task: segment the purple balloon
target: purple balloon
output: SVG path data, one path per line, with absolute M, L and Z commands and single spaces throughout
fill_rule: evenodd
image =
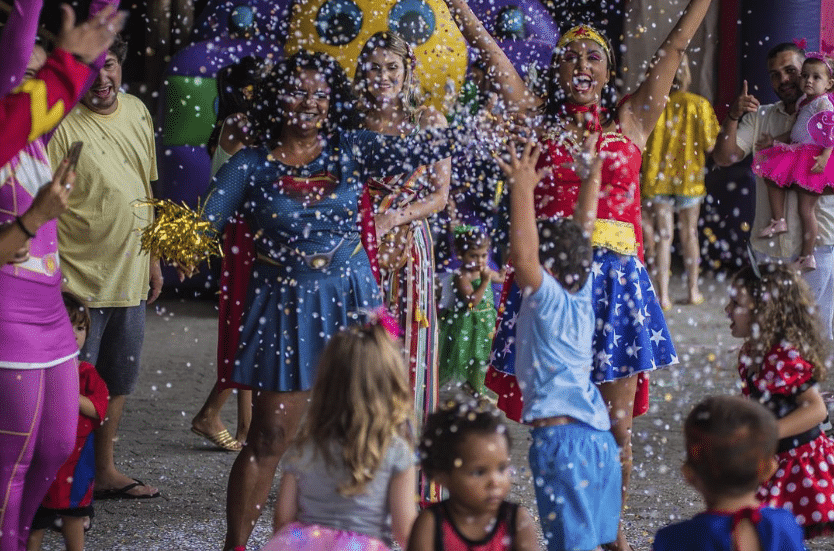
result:
M 286 27 L 289 16 L 289 9 L 294 0 L 210 0 L 196 21 L 192 31 L 192 41 L 197 42 L 211 39 L 217 37 L 228 37 L 231 29 L 245 27 L 249 22 L 253 23 L 257 31 L 253 36 L 261 37 L 265 40 L 283 43 L 286 37 Z
M 541 76 L 548 66 L 559 36 L 559 29 L 549 12 L 538 0 L 470 0 L 469 4 L 473 11 L 504 51 L 518 72 L 526 79 L 533 69 Z
M 217 36 L 211 39 L 194 43 L 174 55 L 166 68 L 165 75 L 199 76 L 209 78 L 214 78 L 220 68 L 239 62 L 244 57 L 252 55 L 272 59 L 276 61 L 283 57 L 283 51 L 281 47 L 273 43 L 254 39 L 248 40 Z
M 559 36 L 559 28 L 543 4 L 536 0 L 469 0 L 469 6 L 491 34 L 499 40 L 509 39 L 511 34 L 518 29 L 519 23 L 516 16 L 523 16 L 523 25 L 524 37 L 530 39 L 538 39 L 555 47 Z

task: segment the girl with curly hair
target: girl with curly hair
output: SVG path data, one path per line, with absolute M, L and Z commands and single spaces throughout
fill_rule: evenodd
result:
M 745 340 L 740 352 L 738 369 L 742 380 L 742 394 L 768 407 L 776 415 L 779 437 L 776 473 L 759 487 L 758 496 L 766 505 L 791 509 L 808 538 L 831 533 L 834 523 L 834 442 L 821 432 L 820 425 L 827 417 L 827 409 L 816 383 L 825 376 L 825 346 L 820 334 L 820 324 L 815 313 L 815 304 L 805 283 L 794 268 L 778 264 L 764 264 L 744 268 L 734 276 L 730 292 L 730 299 L 725 309 L 729 317 L 732 335 Z

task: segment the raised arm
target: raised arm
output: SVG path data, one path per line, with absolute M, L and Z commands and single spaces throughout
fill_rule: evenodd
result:
M 509 163 L 499 158 L 497 162 L 506 175 L 510 193 L 510 256 L 515 272 L 515 279 L 522 292 L 528 291 L 533 292 L 538 290 L 542 281 L 542 269 L 539 257 L 539 240 L 534 207 L 534 189 L 544 175 L 543 170 L 537 172 L 535 168 L 540 154 L 540 148 L 527 141 L 521 155 L 517 155 L 513 143 L 508 149 Z
M 88 13 L 90 18 L 91 17 L 98 14 L 110 6 L 114 6 L 114 10 L 118 8 L 120 0 L 91 0 Z M 91 65 L 94 72 L 93 76 L 89 80 L 85 87 L 85 93 L 88 88 L 91 87 L 100 70 L 104 66 L 106 57 L 107 50 L 106 50 L 100 54 Z
M 748 113 L 756 113 L 760 107 L 760 102 L 756 97 L 748 93 L 748 84 L 744 79 L 741 93 L 733 103 L 721 126 L 712 154 L 714 160 L 718 166 L 724 167 L 729 166 L 743 159 L 747 154 L 743 148 L 739 146 L 738 139 L 740 128 L 746 126 L 746 133 L 753 132 L 748 120 L 742 121 L 742 117 Z
M 15 0 L 13 4 L 6 24 L 0 37 L 0 51 L 3 55 L 3 61 L 0 65 L 0 97 L 4 96 L 20 84 L 31 56 L 37 32 L 39 17 L 43 4 L 43 0 Z
M 691 0 L 675 26 L 660 47 L 652 60 L 645 79 L 634 93 L 624 103 L 619 112 L 620 120 L 626 135 L 642 150 L 646 141 L 654 128 L 666 104 L 676 72 L 681 62 L 682 56 L 703 20 L 708 10 L 712 0 Z
M 541 98 L 536 97 L 528 88 L 506 55 L 476 16 L 465 0 L 444 0 L 458 27 L 471 47 L 477 48 L 481 59 L 488 68 L 486 77 L 507 108 L 511 110 L 525 111 L 542 103 Z

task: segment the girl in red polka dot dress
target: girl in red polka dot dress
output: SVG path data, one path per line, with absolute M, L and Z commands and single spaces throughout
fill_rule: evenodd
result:
M 740 351 L 738 370 L 742 378 L 742 394 L 767 406 L 778 418 L 779 444 L 777 456 L 778 467 L 774 475 L 759 488 L 758 497 L 768 505 L 787 509 L 793 512 L 808 538 L 834 533 L 834 442 L 823 433 L 819 425 L 827 418 L 827 409 L 816 384 L 824 375 L 825 345 L 820 333 L 814 303 L 804 282 L 795 270 L 786 265 L 764 264 L 744 268 L 734 277 L 730 291 L 730 300 L 725 310 L 730 318 L 732 335 L 746 340 Z

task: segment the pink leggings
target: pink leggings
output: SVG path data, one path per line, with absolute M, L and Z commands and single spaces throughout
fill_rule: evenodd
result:
M 25 551 L 31 523 L 35 513 L 60 468 L 69 456 L 74 445 L 79 411 L 79 382 L 77 359 L 75 358 L 49 368 L 25 370 L 0 369 L 0 395 L 2 402 L 0 409 L 0 549 Z

